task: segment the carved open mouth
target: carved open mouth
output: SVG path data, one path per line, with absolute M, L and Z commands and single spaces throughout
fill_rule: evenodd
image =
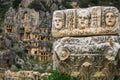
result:
M 84 22 L 81 22 L 81 24 L 84 24 Z
M 110 23 L 113 21 L 108 21 Z
M 59 24 L 56 25 L 59 26 Z

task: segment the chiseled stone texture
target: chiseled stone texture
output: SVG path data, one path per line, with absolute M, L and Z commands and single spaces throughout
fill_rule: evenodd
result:
M 5 72 L 3 76 L 3 79 L 8 80 L 12 80 L 10 79 L 17 80 L 22 80 L 26 79 L 31 80 L 39 80 L 41 76 L 42 75 L 38 72 L 34 71 L 23 71 L 13 72 L 9 70 L 5 71 Z
M 65 37 L 61 39 L 59 39 L 55 42 L 53 47 L 54 51 L 53 58 L 53 63 L 54 69 L 59 69 L 63 72 L 71 75 L 76 77 L 76 76 L 80 78 L 80 80 L 97 80 L 98 77 L 101 80 L 112 80 L 115 75 L 117 74 L 118 68 L 118 62 L 120 59 L 120 52 L 119 54 L 120 47 L 119 36 L 93 36 L 91 37 Z
M 117 8 L 113 7 L 96 6 L 96 7 L 83 8 L 73 9 L 61 10 L 57 10 L 53 13 L 52 30 L 52 35 L 55 37 L 63 37 L 78 36 L 82 36 L 99 35 L 114 34 L 118 34 L 120 29 L 119 28 L 119 19 L 118 21 L 119 16 L 119 12 Z
M 13 71 L 8 70 L 3 73 L 5 74 L 2 74 L 2 77 L 0 79 L 5 80 L 42 80 L 47 77 L 51 75 L 51 73 L 40 73 L 36 71 L 26 71 L 22 70 L 17 72 L 13 72 Z

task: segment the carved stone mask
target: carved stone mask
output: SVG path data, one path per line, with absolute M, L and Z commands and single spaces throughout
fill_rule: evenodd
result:
M 56 17 L 53 19 L 54 21 L 55 28 L 60 29 L 61 29 L 63 25 L 62 18 Z
M 64 23 L 63 20 L 64 22 L 64 13 L 61 11 L 55 11 L 53 14 L 53 24 L 55 28 L 59 30 L 63 27 Z
M 115 25 L 116 21 L 116 17 L 114 13 L 112 12 L 107 12 L 105 15 L 105 22 L 106 26 L 111 27 L 113 27 Z
M 78 16 L 78 26 L 80 29 L 84 29 L 84 28 L 88 27 L 89 21 L 89 12 L 86 10 L 82 10 L 84 11 L 79 11 Z

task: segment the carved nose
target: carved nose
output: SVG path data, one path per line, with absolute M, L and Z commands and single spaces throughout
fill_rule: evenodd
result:
M 85 18 L 81 18 L 82 22 L 84 19 Z

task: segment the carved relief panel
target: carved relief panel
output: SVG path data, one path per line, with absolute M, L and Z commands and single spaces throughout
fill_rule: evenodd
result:
M 113 80 L 113 78 L 117 73 L 117 63 L 118 59 L 120 59 L 118 56 L 119 56 L 120 45 L 119 41 L 119 37 L 117 36 L 95 36 L 93 37 L 85 37 L 79 38 L 67 37 L 60 39 L 54 43 L 54 48 L 53 46 L 54 52 L 54 56 L 53 54 L 54 59 L 53 62 L 54 68 L 60 69 L 63 73 L 66 73 L 71 75 L 72 76 L 79 77 L 80 79 L 81 80 L 98 80 L 99 77 L 99 80 Z
M 101 14 L 102 10 L 101 12 L 102 8 L 103 7 L 97 6 L 99 7 L 92 7 L 89 9 L 91 16 L 91 22 L 90 27 L 95 28 L 101 27 L 102 26 L 101 23 L 101 18 L 102 12 Z
M 76 25 L 76 12 L 75 14 L 76 10 L 72 9 L 69 9 L 65 11 L 65 15 L 66 19 L 65 29 L 67 29 L 71 31 L 71 30 L 75 29 Z
M 61 10 L 55 11 L 53 15 L 53 19 L 52 34 L 54 37 L 62 37 L 79 36 L 84 36 L 97 35 L 101 35 L 105 34 L 103 35 L 114 34 L 118 34 L 119 30 L 119 20 L 118 22 L 119 11 L 114 7 L 108 7 L 99 6 L 95 7 L 85 8 L 73 9 Z M 62 23 L 60 22 L 55 22 L 54 19 L 56 18 L 56 14 L 61 17 L 63 22 Z M 60 28 L 58 29 L 54 28 L 59 26 L 55 25 L 56 24 L 60 24 L 62 25 L 62 29 L 59 25 Z

